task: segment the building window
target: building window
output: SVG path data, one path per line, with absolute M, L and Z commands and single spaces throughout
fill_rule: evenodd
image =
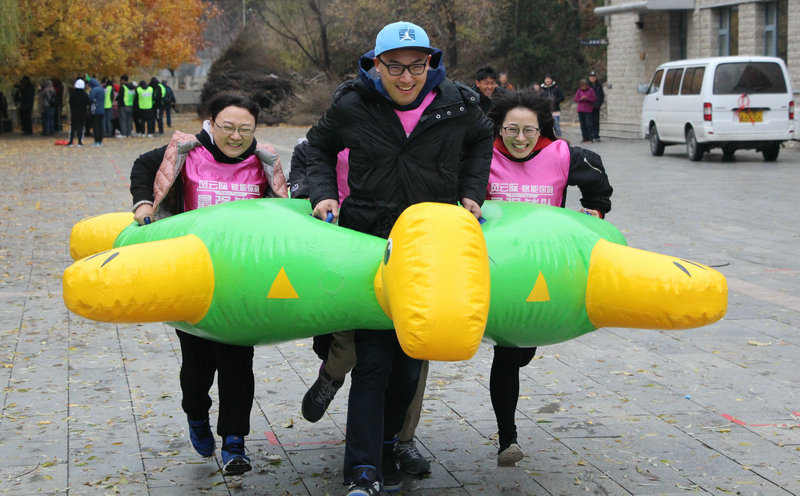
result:
M 787 54 L 787 10 L 788 4 L 787 0 L 781 0 L 773 2 L 768 2 L 764 4 L 764 54 L 768 56 L 773 56 L 780 57 L 786 60 Z
M 738 55 L 738 7 L 719 8 L 718 46 L 718 55 L 721 56 Z
M 778 12 L 777 3 L 771 3 L 773 2 L 765 4 L 764 12 L 765 14 L 764 31 L 764 54 L 768 56 L 777 56 L 777 50 Z
M 682 12 L 674 12 L 670 13 L 670 60 L 687 59 L 687 42 L 688 38 L 687 19 L 687 13 Z

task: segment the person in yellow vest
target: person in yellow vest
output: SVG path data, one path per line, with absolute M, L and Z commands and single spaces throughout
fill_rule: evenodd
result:
M 119 91 L 116 98 L 119 111 L 119 115 L 121 132 L 121 137 L 125 138 L 130 137 L 133 130 L 133 121 L 134 101 L 136 93 L 136 89 L 133 83 L 129 81 L 128 75 L 122 75 L 120 79 L 121 82 Z
M 148 137 L 154 137 L 155 115 L 155 89 L 142 79 L 139 86 L 136 90 L 135 106 L 142 122 L 142 135 Z
M 156 135 L 163 135 L 163 104 L 164 96 L 166 92 L 163 84 L 161 84 L 155 77 L 151 77 L 150 85 L 154 90 L 154 107 L 155 113 Z
M 112 119 L 112 115 L 113 101 L 115 96 L 112 80 L 109 78 L 104 81 L 103 87 L 105 95 L 104 98 L 104 110 L 105 110 L 103 122 L 103 131 L 104 137 L 109 137 L 113 136 Z

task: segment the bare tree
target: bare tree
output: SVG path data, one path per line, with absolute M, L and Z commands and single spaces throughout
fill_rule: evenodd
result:
M 307 0 L 303 1 L 289 0 L 262 0 L 254 2 L 253 11 L 263 23 L 277 35 L 289 41 L 298 48 L 304 57 L 316 67 L 330 76 L 331 72 L 331 51 L 328 38 L 328 31 L 329 19 L 324 9 L 323 5 L 330 3 L 323 0 Z

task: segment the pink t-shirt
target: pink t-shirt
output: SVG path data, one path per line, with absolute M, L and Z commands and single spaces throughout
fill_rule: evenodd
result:
M 189 152 L 181 173 L 184 185 L 184 209 L 187 211 L 231 201 L 263 197 L 266 192 L 267 184 L 267 179 L 261 163 L 256 155 L 252 155 L 242 162 L 231 164 L 220 163 L 215 161 L 212 154 L 205 147 L 199 146 Z
M 340 207 L 343 201 L 350 193 L 348 181 L 349 165 L 349 148 L 346 148 L 339 152 L 337 159 L 336 169 L 337 177 L 337 184 L 339 196 L 339 205 Z
M 567 185 L 570 162 L 570 156 L 568 144 L 562 140 L 557 140 L 539 151 L 537 155 L 524 162 L 516 162 L 508 158 L 494 147 L 487 192 L 487 199 L 509 201 L 518 201 L 556 206 L 561 208 L 563 201 L 563 193 Z
M 411 133 L 419 121 L 424 111 L 431 103 L 434 99 L 436 95 L 436 91 L 430 91 L 423 99 L 420 105 L 414 109 L 405 111 L 395 110 L 395 112 L 398 116 L 405 131 L 407 138 Z

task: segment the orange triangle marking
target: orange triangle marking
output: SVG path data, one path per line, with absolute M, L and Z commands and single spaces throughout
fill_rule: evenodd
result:
M 298 299 L 299 297 L 288 278 L 283 267 L 282 267 L 274 280 L 267 296 L 268 299 Z
M 546 281 L 541 271 L 540 271 L 537 278 L 536 282 L 531 292 L 525 302 L 541 302 L 550 301 L 549 293 Z

